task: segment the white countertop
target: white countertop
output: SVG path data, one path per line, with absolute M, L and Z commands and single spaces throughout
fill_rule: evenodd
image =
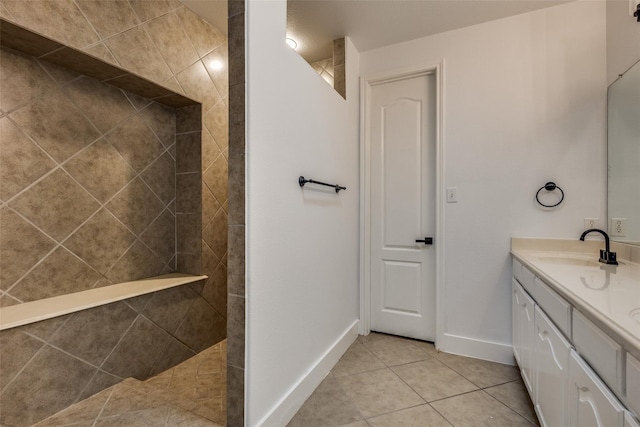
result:
M 637 249 L 623 247 L 627 245 L 614 245 L 612 249 L 618 250 L 618 266 L 607 265 L 598 262 L 598 250 L 604 247 L 604 241 L 590 241 L 547 239 L 513 239 L 512 240 L 512 254 L 538 277 L 546 282 L 583 314 L 593 321 L 635 356 L 640 358 L 640 263 L 635 262 Z

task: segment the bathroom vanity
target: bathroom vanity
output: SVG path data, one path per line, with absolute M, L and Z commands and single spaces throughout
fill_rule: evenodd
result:
M 512 291 L 512 314 L 514 355 L 542 426 L 585 426 L 622 427 L 639 426 L 640 402 L 640 247 L 614 243 L 612 249 L 618 252 L 619 266 L 607 265 L 598 262 L 598 253 L 603 245 L 603 241 L 591 241 L 513 238 L 512 242 L 513 268 Z

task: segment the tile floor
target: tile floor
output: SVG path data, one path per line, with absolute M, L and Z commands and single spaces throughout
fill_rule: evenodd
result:
M 173 368 L 143 382 L 130 378 L 116 385 L 102 391 L 34 425 L 34 427 L 60 427 L 64 426 L 85 427 L 219 427 L 226 423 L 226 340 L 207 349 Z
M 535 426 L 539 424 L 517 368 L 511 366 L 437 352 L 432 344 L 372 332 L 369 336 L 358 338 L 291 421 L 287 427 L 322 427 L 345 426 L 349 427 L 496 426 Z

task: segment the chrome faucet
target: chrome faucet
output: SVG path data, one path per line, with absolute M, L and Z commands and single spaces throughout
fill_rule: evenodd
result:
M 610 252 L 610 240 L 608 234 L 604 231 L 600 229 L 592 228 L 594 229 L 589 229 L 583 232 L 579 240 L 584 241 L 586 235 L 592 232 L 596 232 L 600 233 L 604 236 L 605 240 L 605 249 L 600 251 L 600 255 L 599 262 L 612 265 L 618 265 L 616 252 Z

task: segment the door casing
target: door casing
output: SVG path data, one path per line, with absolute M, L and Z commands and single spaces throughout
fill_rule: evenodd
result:
M 436 348 L 443 337 L 444 332 L 444 303 L 445 299 L 444 286 L 444 255 L 445 251 L 444 228 L 444 139 L 443 135 L 444 121 L 443 115 L 444 97 L 444 59 L 438 62 L 361 77 L 360 104 L 360 183 L 360 293 L 360 311 L 359 334 L 366 335 L 370 334 L 371 306 L 371 279 L 370 275 L 371 259 L 371 188 L 370 184 L 371 174 L 371 140 L 369 131 L 370 119 L 371 87 L 376 84 L 385 83 L 430 74 L 436 74 L 436 197 L 435 203 L 436 219 L 436 229 L 434 238 L 436 254 Z

